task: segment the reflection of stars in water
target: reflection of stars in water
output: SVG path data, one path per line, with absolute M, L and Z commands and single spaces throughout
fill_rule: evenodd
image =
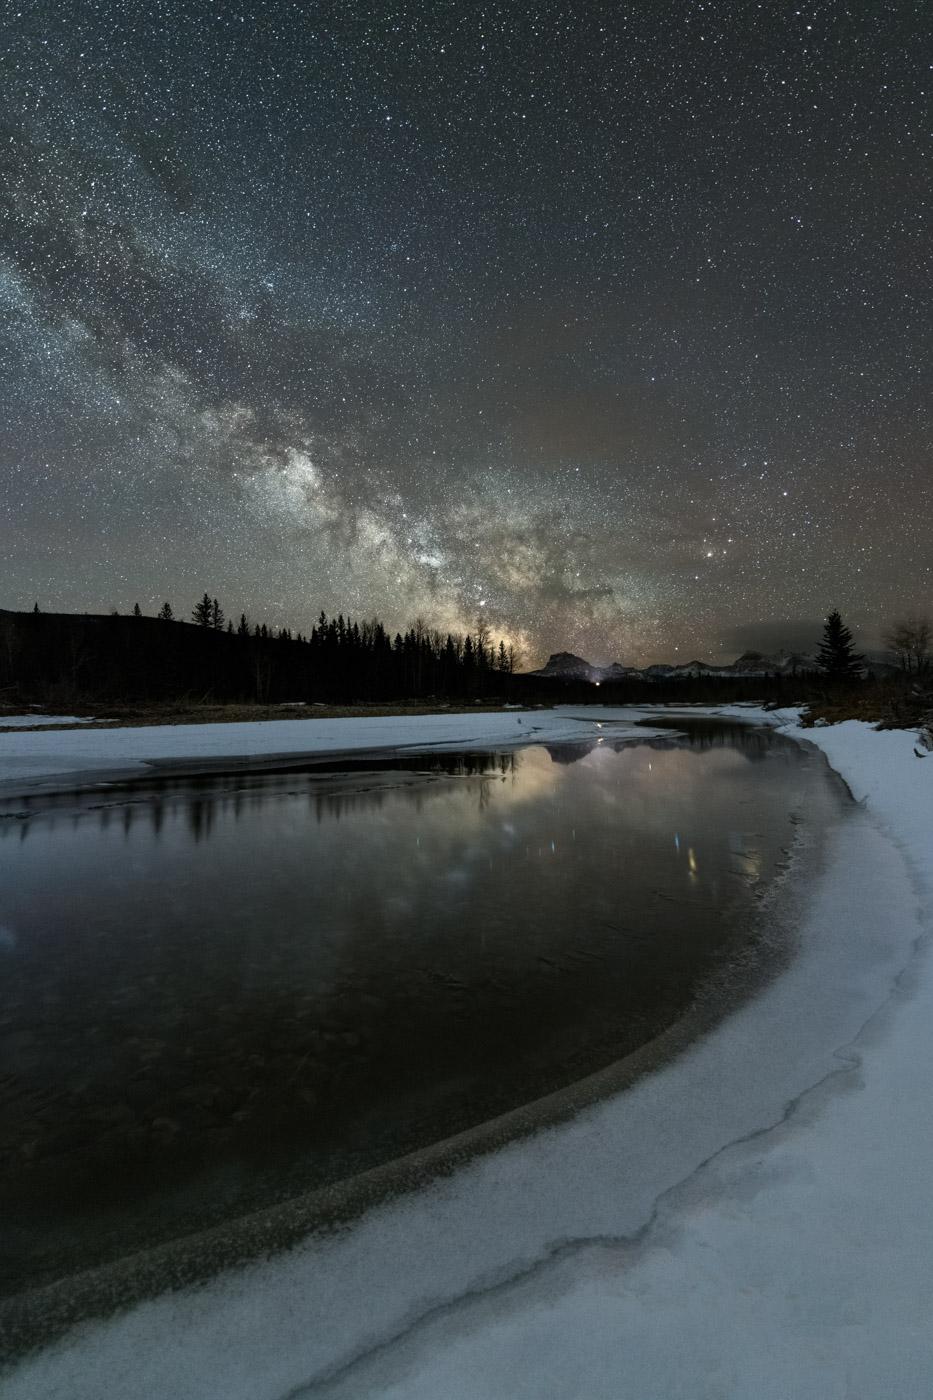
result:
M 755 13 L 754 56 L 742 17 L 670 4 L 582 13 L 554 0 L 473 12 L 411 0 L 303 15 L 277 2 L 241 11 L 171 0 L 155 10 L 70 4 L 18 14 L 5 30 L 8 83 L 0 201 L 5 413 L 0 432 L 0 508 L 18 525 L 7 561 L 7 604 L 99 608 L 183 604 L 207 587 L 239 610 L 304 629 L 320 606 L 463 627 L 483 616 L 536 654 L 553 646 L 628 661 L 811 640 L 812 620 L 836 603 L 874 630 L 889 613 L 929 603 L 933 530 L 928 466 L 930 282 L 922 277 L 920 46 L 908 15 L 894 20 L 883 44 L 870 6 L 850 11 L 844 28 L 772 6 Z

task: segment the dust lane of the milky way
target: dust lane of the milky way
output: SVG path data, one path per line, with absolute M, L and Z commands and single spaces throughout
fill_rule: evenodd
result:
M 204 589 L 272 624 L 307 629 L 319 609 L 381 615 L 393 629 L 419 614 L 443 628 L 469 626 L 480 613 L 535 661 L 551 647 L 633 663 L 805 642 L 829 606 L 839 606 L 869 644 L 892 614 L 928 605 L 933 587 L 930 308 L 928 12 L 922 3 L 547 3 L 331 0 L 305 4 L 21 0 L 0 22 L 3 106 L 0 122 L 0 510 L 6 607 L 155 611 L 165 597 L 184 615 Z

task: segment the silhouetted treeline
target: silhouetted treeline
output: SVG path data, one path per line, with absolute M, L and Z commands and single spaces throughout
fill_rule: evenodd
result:
M 838 680 L 817 673 L 792 676 L 715 676 L 650 680 L 634 677 L 596 687 L 586 681 L 565 681 L 514 672 L 514 657 L 504 645 L 494 647 L 485 628 L 466 636 L 439 633 L 420 622 L 391 636 L 379 621 L 319 616 L 309 635 L 252 624 L 245 618 L 226 620 L 218 602 L 205 596 L 195 610 L 197 624 L 175 621 L 167 604 L 159 617 L 83 615 L 0 611 L 0 704 L 100 705 L 106 703 L 378 703 L 412 701 L 641 704 L 648 703 L 834 703 L 851 692 L 863 706 L 900 704 L 906 678 Z
M 217 600 L 205 596 L 194 610 L 194 624 L 175 621 L 167 604 L 159 617 L 81 615 L 0 611 L 0 697 L 2 701 L 71 703 L 197 701 L 279 703 L 294 701 L 338 703 L 395 701 L 433 697 L 468 699 L 508 696 L 514 684 L 513 656 L 503 643 L 494 648 L 484 628 L 475 635 L 442 634 L 420 622 L 392 637 L 378 620 L 359 621 L 321 614 L 308 636 L 249 623 L 245 616 L 226 622 Z

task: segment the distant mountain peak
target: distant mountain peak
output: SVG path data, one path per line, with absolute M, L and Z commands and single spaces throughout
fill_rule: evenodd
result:
M 540 669 L 559 669 L 568 666 L 588 667 L 590 663 L 573 653 L 566 651 L 560 651 L 550 655 L 545 667 Z
M 638 674 L 635 668 L 627 667 L 618 662 L 614 662 L 607 666 L 597 666 L 571 652 L 562 651 L 551 654 L 545 666 L 533 671 L 532 675 L 546 678 L 570 680 L 584 680 L 598 685 L 604 681 L 619 680 L 630 675 Z
M 607 666 L 597 666 L 572 652 L 562 651 L 552 653 L 545 665 L 530 673 L 541 678 L 570 681 L 586 681 L 594 684 L 631 678 L 658 680 L 704 676 L 715 677 L 787 675 L 818 670 L 815 656 L 782 650 L 772 655 L 749 648 L 731 663 L 716 664 L 694 659 L 688 662 L 656 663 L 642 669 L 614 662 Z

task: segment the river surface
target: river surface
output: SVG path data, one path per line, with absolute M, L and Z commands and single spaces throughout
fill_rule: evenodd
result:
M 678 1021 L 753 958 L 766 898 L 804 831 L 818 834 L 840 798 L 820 758 L 762 728 L 691 722 L 686 735 L 623 744 L 585 723 L 580 743 L 487 753 L 368 758 L 270 773 L 166 779 L 0 809 L 0 970 L 0 1249 L 7 1295 L 350 1177 L 552 1093 L 629 1055 Z

